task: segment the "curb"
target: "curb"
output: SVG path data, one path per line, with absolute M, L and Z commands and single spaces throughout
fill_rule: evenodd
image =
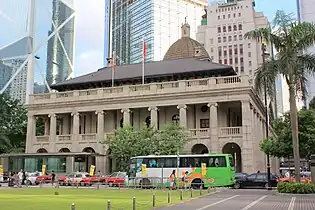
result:
M 220 191 L 214 191 L 212 192 L 211 192 L 207 194 L 192 198 L 188 199 L 189 200 L 182 201 L 178 203 L 172 204 L 168 204 L 163 206 L 152 208 L 157 210 L 160 209 L 165 208 L 169 208 L 173 207 L 177 205 L 183 204 L 197 199 L 205 197 L 211 195 L 218 193 Z
M 282 193 L 276 192 L 276 195 L 281 196 L 293 196 L 294 197 L 298 196 L 302 196 L 305 197 L 303 196 L 314 197 L 315 195 L 315 193 L 311 194 L 301 194 L 287 193 Z

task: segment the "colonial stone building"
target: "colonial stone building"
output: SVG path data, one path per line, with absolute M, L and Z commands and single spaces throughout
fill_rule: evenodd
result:
M 116 129 L 124 124 L 130 124 L 137 128 L 150 124 L 159 129 L 162 125 L 173 122 L 181 124 L 189 133 L 189 142 L 182 152 L 189 153 L 230 153 L 235 157 L 237 171 L 252 172 L 265 170 L 265 157 L 258 147 L 264 135 L 264 106 L 252 87 L 251 81 L 247 75 L 238 76 L 231 66 L 216 63 L 212 62 L 203 46 L 189 37 L 190 28 L 187 23 L 182 26 L 182 38 L 172 45 L 166 54 L 163 61 L 145 63 L 145 84 L 141 84 L 142 73 L 142 64 L 115 66 L 114 83 L 112 88 L 112 67 L 102 68 L 95 72 L 60 83 L 51 87 L 59 92 L 32 95 L 28 109 L 28 120 L 26 153 L 35 155 L 39 153 L 58 157 L 64 153 L 66 157 L 63 164 L 56 158 L 47 163 L 49 169 L 60 167 L 67 171 L 76 170 L 88 170 L 89 164 L 96 164 L 96 168 L 107 174 L 111 169 L 111 162 L 108 156 L 110 150 L 100 142 Z M 36 118 L 44 119 L 45 125 L 45 133 L 41 136 L 36 136 Z

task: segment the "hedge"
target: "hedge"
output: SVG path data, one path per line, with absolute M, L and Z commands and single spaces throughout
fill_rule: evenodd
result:
M 315 193 L 315 184 L 309 183 L 304 183 L 286 182 L 279 182 L 277 185 L 277 189 L 279 193 L 283 193 L 298 194 L 308 194 Z

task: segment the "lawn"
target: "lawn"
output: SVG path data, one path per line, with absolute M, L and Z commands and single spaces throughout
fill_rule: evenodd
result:
M 154 192 L 156 195 L 156 206 L 168 205 L 168 190 L 145 190 L 123 189 L 119 190 L 109 189 L 96 189 L 78 188 L 80 189 L 72 188 L 61 188 L 57 189 L 53 188 L 33 188 L 11 189 L 0 188 L 0 200 L 1 210 L 16 210 L 20 209 L 25 210 L 70 210 L 73 202 L 76 206 L 76 210 L 102 210 L 106 209 L 107 201 L 111 200 L 111 210 L 121 210 L 132 209 L 132 198 L 136 197 L 136 210 L 145 210 L 152 209 L 152 199 Z M 170 192 L 171 198 L 171 204 L 180 202 L 180 190 L 175 190 Z M 187 200 L 191 198 L 190 191 L 188 190 L 183 191 L 183 200 Z M 193 197 L 198 197 L 201 193 L 198 191 L 193 191 Z M 55 195 L 55 191 L 59 193 L 59 195 Z M 203 191 L 203 195 L 208 192 Z

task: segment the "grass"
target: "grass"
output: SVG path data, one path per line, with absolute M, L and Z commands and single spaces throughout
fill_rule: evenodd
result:
M 27 210 L 70 210 L 73 202 L 76 206 L 76 210 L 102 210 L 107 209 L 107 201 L 111 200 L 111 210 L 121 210 L 132 209 L 132 198 L 136 197 L 136 210 L 145 210 L 152 209 L 152 199 L 154 192 L 156 195 L 156 206 L 168 205 L 168 192 L 170 192 L 171 198 L 171 204 L 173 204 L 181 202 L 180 197 L 180 190 L 171 191 L 165 190 L 148 190 L 126 189 L 119 190 L 109 189 L 99 189 L 101 190 L 82 188 L 77 189 L 73 188 L 61 188 L 57 189 L 53 188 L 33 188 L 11 189 L 0 189 L 0 200 L 1 210 L 16 210 L 20 209 Z M 183 200 L 187 200 L 191 199 L 190 190 L 185 190 L 183 193 Z M 201 196 L 198 190 L 193 192 L 193 197 Z M 202 191 L 203 195 L 207 193 L 206 191 Z M 59 193 L 59 195 L 55 195 L 55 191 Z

